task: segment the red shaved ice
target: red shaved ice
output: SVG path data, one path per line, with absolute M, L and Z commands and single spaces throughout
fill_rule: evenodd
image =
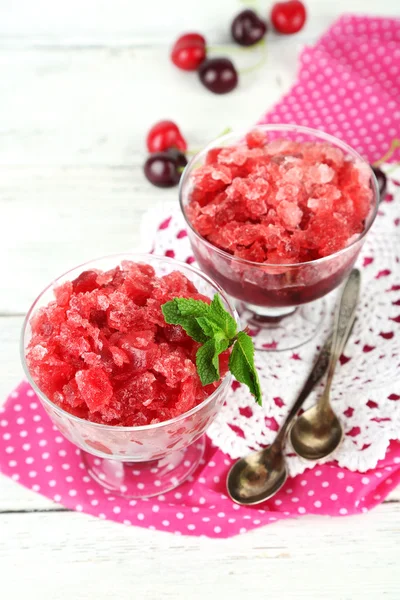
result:
M 93 422 L 119 426 L 134 426 L 154 424 L 178 416 L 203 402 L 219 384 L 203 387 L 196 370 L 195 359 L 199 344 L 190 338 L 181 327 L 166 324 L 161 309 L 162 304 L 176 297 L 194 298 L 210 302 L 208 298 L 199 293 L 193 283 L 178 270 L 159 277 L 150 265 L 125 261 L 119 267 L 104 272 L 97 270 L 84 271 L 75 280 L 65 282 L 54 290 L 55 300 L 37 311 L 30 320 L 32 336 L 28 346 L 26 360 L 33 379 L 44 394 L 54 403 L 70 413 Z M 227 357 L 221 354 L 221 377 L 227 371 Z M 226 180 L 225 166 L 221 172 Z
M 350 158 L 340 149 L 326 142 L 301 142 L 288 139 L 268 139 L 264 132 L 256 130 L 247 134 L 244 141 L 228 147 L 210 149 L 203 165 L 192 172 L 192 189 L 186 211 L 188 218 L 196 231 L 213 245 L 232 255 L 258 263 L 289 264 L 306 262 L 327 256 L 346 247 L 364 230 L 366 221 L 372 209 L 373 199 L 370 168 L 365 163 Z

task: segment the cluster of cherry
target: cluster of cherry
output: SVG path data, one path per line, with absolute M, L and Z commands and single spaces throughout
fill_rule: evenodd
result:
M 225 57 L 207 57 L 207 47 L 205 37 L 198 33 L 186 33 L 178 38 L 172 48 L 171 57 L 172 62 L 179 68 L 186 71 L 197 71 L 201 82 L 207 89 L 216 94 L 224 94 L 233 90 L 238 84 L 238 72 L 231 60 Z M 267 24 L 254 10 L 246 9 L 236 15 L 231 24 L 231 34 L 234 41 L 241 46 L 248 47 L 261 42 L 267 31 Z M 292 34 L 301 30 L 306 20 L 306 10 L 301 0 L 290 0 L 275 4 L 271 11 L 270 20 L 274 30 L 281 34 Z

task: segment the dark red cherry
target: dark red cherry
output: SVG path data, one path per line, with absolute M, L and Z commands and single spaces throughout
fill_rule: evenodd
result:
M 148 157 L 144 165 L 144 173 L 147 179 L 155 186 L 165 188 L 172 187 L 178 184 L 182 173 L 187 163 L 186 157 L 180 152 L 174 149 L 172 149 L 165 152 L 158 152 L 153 154 Z
M 264 36 L 267 30 L 266 23 L 260 19 L 256 13 L 250 8 L 239 13 L 234 19 L 231 26 L 231 33 L 233 38 L 239 45 L 246 46 L 250 46 L 260 41 Z
M 203 61 L 198 70 L 199 77 L 204 86 L 212 92 L 216 94 L 223 94 L 228 93 L 236 87 L 238 83 L 238 74 L 232 62 L 226 58 L 211 58 Z
M 175 148 L 171 148 L 167 150 L 167 154 L 173 158 L 174 158 L 175 162 L 176 162 L 177 168 L 182 173 L 188 162 L 186 157 L 184 153 L 181 152 Z
M 387 178 L 384 172 L 378 167 L 371 166 L 377 180 L 380 194 L 380 198 L 382 199 L 386 192 L 387 186 Z

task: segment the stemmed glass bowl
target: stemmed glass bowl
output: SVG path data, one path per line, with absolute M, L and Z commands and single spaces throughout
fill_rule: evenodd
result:
M 188 226 L 188 234 L 194 255 L 201 269 L 217 282 L 235 302 L 240 316 L 242 327 L 248 326 L 257 350 L 286 350 L 295 348 L 310 340 L 320 328 L 325 315 L 325 305 L 323 297 L 340 285 L 350 272 L 354 264 L 376 215 L 379 202 L 379 188 L 374 174 L 368 163 L 355 151 L 339 139 L 317 130 L 294 125 L 263 125 L 256 128 L 266 133 L 270 141 L 281 138 L 302 142 L 325 142 L 342 151 L 347 159 L 354 161 L 370 171 L 370 184 L 372 192 L 371 208 L 362 233 L 354 237 L 345 248 L 328 256 L 307 262 L 292 264 L 259 263 L 234 256 L 212 244 L 198 233 L 188 217 L 187 210 L 194 187 L 193 173 L 206 162 L 208 152 L 215 148 L 235 146 L 244 140 L 246 132 L 234 132 L 218 138 L 209 144 L 192 159 L 185 170 L 180 183 L 180 206 Z
M 89 473 L 101 486 L 115 493 L 132 498 L 150 497 L 170 490 L 181 484 L 197 467 L 202 457 L 205 445 L 205 431 L 215 418 L 224 401 L 232 379 L 228 371 L 217 389 L 201 403 L 187 412 L 169 420 L 150 425 L 128 427 L 108 425 L 92 422 L 73 415 L 59 407 L 41 391 L 33 379 L 26 360 L 26 354 L 31 336 L 31 320 L 37 311 L 55 299 L 54 289 L 64 283 L 73 280 L 85 271 L 98 269 L 105 271 L 116 267 L 126 260 L 150 264 L 158 277 L 179 270 L 195 285 L 199 292 L 212 298 L 218 292 L 225 307 L 237 321 L 238 315 L 221 287 L 196 268 L 169 258 L 138 254 L 120 254 L 102 258 L 85 263 L 60 276 L 42 291 L 31 307 L 24 322 L 21 340 L 21 360 L 28 380 L 54 424 L 68 440 L 80 448 L 83 460 Z

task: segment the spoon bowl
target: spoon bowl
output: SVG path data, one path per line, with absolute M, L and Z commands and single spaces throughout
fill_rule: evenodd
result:
M 276 451 L 275 447 L 271 446 L 269 448 L 253 453 L 246 457 L 241 459 L 234 464 L 229 473 L 227 479 L 227 488 L 229 495 L 233 501 L 243 505 L 252 505 L 260 503 L 273 496 L 284 484 L 288 475 L 285 460 L 281 451 Z
M 343 436 L 343 429 L 339 420 L 331 409 L 321 410 L 318 404 L 299 416 L 293 425 L 290 433 L 290 437 L 293 448 L 298 455 L 309 460 L 317 460 L 323 458 L 332 454 L 341 443 Z

